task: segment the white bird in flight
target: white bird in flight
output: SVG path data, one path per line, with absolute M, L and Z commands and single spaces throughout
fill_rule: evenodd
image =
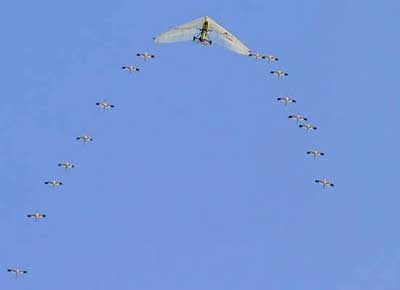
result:
M 80 140 L 84 142 L 84 143 L 88 142 L 93 141 L 93 138 L 91 136 L 87 135 L 84 135 L 76 137 L 77 140 Z
M 147 59 L 154 58 L 155 56 L 155 55 L 148 52 L 144 52 L 140 53 L 137 53 L 136 56 L 141 57 L 145 60 Z
M 326 154 L 322 152 L 317 150 L 310 150 L 312 151 L 307 151 L 308 156 L 309 155 L 312 155 L 314 158 L 323 156 Z
M 320 184 L 325 188 L 327 186 L 329 186 L 334 187 L 334 184 L 330 181 L 326 179 L 316 179 L 315 182 Z
M 141 70 L 137 67 L 132 65 L 125 65 L 121 67 L 123 68 L 121 69 L 126 70 L 130 72 L 137 71 Z
M 53 186 L 54 187 L 63 185 L 63 182 L 55 180 L 51 180 L 53 181 L 45 181 L 44 183 L 47 185 Z
M 37 212 L 36 213 L 28 214 L 27 217 L 30 218 L 34 218 L 36 220 L 41 219 L 46 217 L 46 214 L 41 213 Z
M 270 71 L 270 73 L 275 75 L 279 78 L 284 76 L 288 76 L 288 73 L 284 71 L 280 70 L 274 70 Z
M 114 108 L 114 105 L 106 102 L 96 102 L 96 105 L 103 109 L 104 110 L 112 108 Z
M 57 164 L 59 165 L 57 166 L 65 168 L 66 169 L 71 169 L 75 167 L 75 165 L 69 162 L 62 162 Z
M 279 58 L 272 55 L 265 55 L 258 53 L 256 53 L 252 52 L 248 54 L 250 55 L 248 56 L 253 57 L 257 59 L 261 59 L 266 60 L 270 62 L 274 61 L 278 61 L 279 59 Z
M 277 101 L 285 103 L 286 106 L 289 103 L 296 103 L 296 100 L 290 97 L 286 97 L 288 96 L 284 97 L 279 97 L 278 96 Z
M 7 271 L 13 273 L 15 273 L 16 276 L 23 275 L 21 274 L 26 274 L 27 272 L 27 270 L 25 270 L 17 268 L 8 268 Z
M 306 131 L 313 130 L 317 130 L 317 127 L 313 125 L 309 124 L 300 124 L 299 127 L 305 129 Z
M 299 114 L 294 114 L 296 115 L 289 115 L 288 118 L 291 119 L 292 119 L 296 120 L 297 124 L 299 121 L 307 121 L 308 119 L 308 118 L 304 116 Z

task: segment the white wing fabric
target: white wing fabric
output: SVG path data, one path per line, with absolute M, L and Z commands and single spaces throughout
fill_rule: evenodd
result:
M 232 34 L 220 25 L 213 20 L 209 18 L 208 17 L 209 26 L 210 34 L 209 32 L 210 39 L 214 41 L 218 44 L 223 46 L 228 49 L 240 54 L 242 54 L 248 56 L 250 52 L 250 50 L 248 47 Z
M 224 28 L 209 17 L 205 16 L 196 19 L 192 21 L 176 27 L 166 32 L 161 34 L 154 38 L 155 43 L 167 43 L 187 41 L 192 41 L 194 36 L 198 36 L 202 29 L 204 22 L 208 20 L 208 32 L 207 34 L 210 40 L 230 50 L 243 55 L 249 55 L 250 49 L 232 34 Z
M 154 38 L 155 43 L 169 43 L 187 41 L 192 41 L 194 36 L 198 35 L 202 28 L 203 24 L 205 20 L 205 17 L 201 17 L 189 22 L 174 28 L 155 37 Z

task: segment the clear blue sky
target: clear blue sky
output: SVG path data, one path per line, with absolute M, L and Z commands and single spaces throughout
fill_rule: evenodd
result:
M 10 290 L 128 289 L 133 290 L 238 290 L 261 289 L 388 290 L 400 288 L 399 188 L 399 107 L 398 72 L 400 43 L 398 39 L 400 2 L 395 0 L 283 1 L 212 1 L 43 1 L 7 1 L 1 9 L 1 49 L 0 164 L 2 188 L 0 202 L 0 288 Z M 207 14 L 224 26 L 254 50 L 279 56 L 280 63 L 270 64 L 236 54 L 219 47 L 202 47 L 187 43 L 155 46 L 151 38 L 171 27 Z M 286 117 L 293 113 L 304 113 L 320 130 L 307 133 Z M 4 270 L 11 266 L 27 268 L 29 275 L 15 279 Z M 25 214 L 37 210 L 47 213 L 48 219 L 36 223 L 26 218 Z M 115 103 L 116 109 L 104 113 L 94 105 L 99 99 Z M 332 179 L 337 187 L 324 190 L 313 181 L 321 177 Z M 288 69 L 289 78 L 278 80 L 269 75 L 269 69 Z M 294 96 L 298 103 L 286 107 L 275 100 L 282 94 Z M 55 190 L 42 184 L 46 179 L 61 179 L 66 185 Z M 143 69 L 137 74 L 130 75 L 119 68 L 124 64 L 138 65 Z M 145 63 L 134 55 L 141 51 L 152 51 L 157 57 Z M 314 148 L 324 151 L 326 158 L 314 160 L 304 153 Z M 68 173 L 56 166 L 59 161 L 72 161 L 77 167 Z M 91 134 L 95 142 L 84 145 L 74 139 L 81 134 Z

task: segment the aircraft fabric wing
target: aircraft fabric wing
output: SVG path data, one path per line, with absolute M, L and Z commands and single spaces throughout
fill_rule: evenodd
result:
M 194 36 L 196 36 L 200 31 L 204 22 L 204 17 L 201 17 L 189 22 L 182 25 L 176 27 L 159 35 L 154 38 L 154 42 L 158 44 L 159 43 L 170 43 L 175 42 L 192 41 Z
M 209 34 L 210 38 L 218 44 L 223 46 L 228 49 L 240 54 L 248 56 L 251 51 L 248 47 L 232 34 L 220 25 L 214 21 L 212 19 L 208 18 L 209 23 L 210 27 L 209 26 L 210 31 Z

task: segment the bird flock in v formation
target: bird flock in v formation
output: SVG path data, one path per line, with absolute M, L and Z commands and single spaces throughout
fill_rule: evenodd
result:
M 224 43 L 222 45 L 235 52 L 259 59 L 265 60 L 269 62 L 275 62 L 280 59 L 272 55 L 266 55 L 250 51 L 247 47 L 221 26 L 208 17 L 204 17 L 195 20 L 164 33 L 154 39 L 156 43 L 183 41 L 188 41 L 187 35 L 193 37 L 193 41 L 204 45 L 211 45 L 212 41 L 208 39 L 208 34 L 214 32 L 222 36 Z M 295 120 L 298 127 L 308 131 L 314 131 L 318 129 L 315 125 L 308 123 L 308 119 L 305 115 L 299 114 L 288 115 L 288 119 Z M 320 184 L 323 188 L 334 187 L 334 183 L 325 177 L 320 179 L 314 179 L 315 183 Z M 286 106 L 296 103 L 296 99 L 288 96 L 277 97 L 277 101 L 282 103 Z M 27 213 L 27 217 L 36 220 L 40 220 L 46 218 L 46 214 L 42 212 Z M 12 268 L 8 268 L 7 271 L 18 276 L 28 273 L 26 269 L 16 267 Z M 314 149 L 306 152 L 306 154 L 316 159 L 325 156 L 324 152 Z M 114 108 L 113 104 L 104 101 L 100 101 L 95 104 L 104 111 Z M 288 73 L 283 70 L 271 70 L 270 73 L 279 79 L 287 77 Z M 145 60 L 155 58 L 154 54 L 148 52 L 136 53 L 136 57 L 140 57 Z M 43 184 L 53 187 L 63 186 L 63 182 L 59 180 L 48 180 Z M 70 162 L 60 162 L 57 166 L 71 171 L 76 166 Z M 139 67 L 131 65 L 123 65 L 122 69 L 131 73 L 140 71 Z M 93 141 L 92 137 L 88 135 L 76 136 L 76 140 L 86 143 Z M 185 39 L 180 39 L 176 38 L 177 33 L 181 33 L 185 35 Z M 187 34 L 189 30 L 193 35 Z M 170 41 L 170 37 L 173 37 L 173 41 Z
M 305 115 L 299 114 L 292 114 L 287 117 L 292 120 L 295 120 L 299 128 L 302 128 L 307 131 L 313 131 L 319 129 L 314 124 L 306 123 L 308 119 Z M 258 53 L 249 53 L 249 57 L 255 57 L 253 58 L 266 60 L 269 62 L 276 61 L 280 60 L 276 57 L 271 55 L 265 55 Z M 287 96 L 283 96 L 281 97 L 277 97 L 277 101 L 282 103 L 286 106 L 289 104 L 293 104 L 297 102 L 294 98 Z M 333 187 L 335 186 L 333 182 L 326 178 L 319 179 L 315 179 L 315 183 L 321 184 L 323 188 L 329 187 Z M 313 158 L 317 158 L 321 157 L 325 155 L 325 153 L 321 151 L 313 149 L 306 152 L 306 154 L 312 156 Z M 270 73 L 274 75 L 278 78 L 286 77 L 290 74 L 283 70 L 271 70 Z
M 41 220 L 47 217 L 47 214 L 39 211 L 27 213 L 26 217 L 32 219 L 36 221 Z M 7 272 L 15 274 L 17 277 L 28 273 L 28 270 L 17 267 L 10 267 L 12 268 L 7 268 Z M 111 109 L 115 107 L 113 104 L 104 101 L 100 101 L 95 103 L 95 105 L 104 111 Z M 57 164 L 57 166 L 66 170 L 71 170 L 75 168 L 75 164 L 65 161 L 66 162 L 61 162 Z M 60 180 L 48 180 L 43 183 L 54 188 L 62 186 L 64 183 Z M 76 140 L 80 141 L 84 143 L 88 143 L 93 141 L 93 137 L 89 135 L 81 135 L 76 137 Z M 139 71 L 140 69 L 139 67 L 131 65 L 125 65 L 120 68 L 126 71 L 130 72 L 130 73 Z M 144 60 L 154 58 L 156 55 L 146 52 L 141 53 L 137 53 L 136 56 L 143 58 Z

